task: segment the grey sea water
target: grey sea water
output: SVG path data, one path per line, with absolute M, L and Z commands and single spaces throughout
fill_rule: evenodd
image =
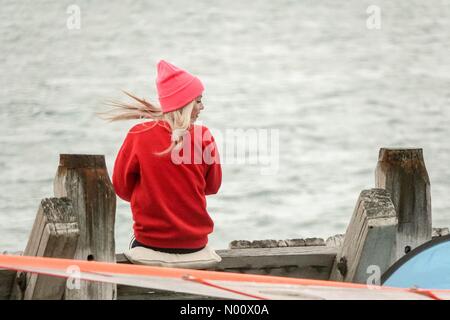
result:
M 53 195 L 52 183 L 57 167 L 60 153 L 104 154 L 111 176 L 115 157 L 128 129 L 138 121 L 109 124 L 95 116 L 95 112 L 106 110 L 101 104 L 107 99 L 125 99 L 122 89 L 155 101 L 155 65 L 159 59 L 165 59 L 198 75 L 205 84 L 205 109 L 201 116 L 202 122 L 217 132 L 232 128 L 280 130 L 279 171 L 274 175 L 261 175 L 259 165 L 223 165 L 223 184 L 219 194 L 208 198 L 209 211 L 215 223 L 215 230 L 209 240 L 214 247 L 225 248 L 232 239 L 280 239 L 315 236 L 324 237 L 345 231 L 360 191 L 374 186 L 374 171 L 380 147 L 419 147 L 424 149 L 424 155 L 431 182 L 433 222 L 436 227 L 450 226 L 450 10 L 450 1 L 401 0 L 397 1 L 252 1 L 130 1 L 46 1 L 2 0 L 0 6 L 0 250 L 20 250 L 25 246 L 40 200 Z M 118 252 L 126 247 L 131 230 L 131 216 L 129 204 L 118 199 L 116 237 Z M 381 10 L 381 29 L 367 29 L 368 5 L 377 5 Z M 80 29 L 67 29 L 68 8 L 76 4 L 80 10 Z

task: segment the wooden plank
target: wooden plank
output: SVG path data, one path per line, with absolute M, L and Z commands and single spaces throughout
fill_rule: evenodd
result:
M 328 280 L 335 257 L 338 249 L 336 247 L 318 246 L 314 246 L 308 247 L 297 247 L 259 248 L 217 250 L 218 255 L 222 257 L 222 261 L 214 270 L 218 271 L 279 276 L 325 280 Z M 207 299 L 205 297 L 173 292 L 156 290 L 118 285 L 118 299 L 184 299 L 188 300 L 193 299 Z M 130 263 L 123 254 L 118 254 L 116 259 L 118 263 Z
M 59 166 L 54 181 L 54 195 L 60 197 L 65 196 L 72 200 L 75 211 L 78 215 L 80 234 L 77 250 L 74 258 L 80 260 L 91 260 L 107 262 L 115 262 L 115 243 L 114 236 L 116 201 L 116 196 L 107 171 L 104 155 L 91 155 L 61 154 Z M 90 299 L 110 300 L 116 298 L 116 284 L 81 281 L 81 289 L 66 290 L 65 298 L 69 300 Z
M 324 246 L 315 246 L 311 247 L 288 247 L 256 249 L 243 249 L 221 250 L 216 251 L 223 258 L 215 270 L 240 269 L 250 269 L 279 268 L 293 266 L 299 268 L 301 267 L 314 266 L 326 268 L 330 266 L 336 254 L 336 248 Z
M 432 231 L 432 237 L 433 239 L 436 238 L 443 236 L 445 236 L 450 234 L 450 232 L 449 228 L 433 228 Z
M 339 234 L 332 236 L 328 238 L 327 237 L 326 244 L 327 246 L 336 247 L 341 247 L 343 244 L 344 239 L 345 235 L 343 234 Z
M 296 247 L 280 248 L 246 249 L 216 250 L 223 259 L 222 264 L 215 270 L 229 272 L 234 272 L 250 274 L 261 274 L 326 280 L 329 276 L 333 262 L 337 252 L 337 248 L 333 247 L 319 246 L 313 247 Z M 118 285 L 118 299 L 207 299 L 211 299 L 207 297 L 166 291 Z M 7 270 L 0 270 L 0 275 L 12 281 L 13 273 Z M 117 263 L 129 263 L 123 254 L 116 254 Z
M 76 218 L 70 199 L 66 198 L 46 198 L 41 201 L 32 231 L 23 255 L 32 256 L 66 258 L 73 258 L 75 251 L 79 234 L 78 224 Z M 18 272 L 16 277 L 17 281 L 13 286 L 13 290 L 11 298 L 28 300 L 35 299 L 62 299 L 66 286 L 66 279 L 29 273 L 22 273 Z
M 0 269 L 0 300 L 9 300 L 11 295 L 12 290 L 14 281 L 16 276 L 16 272 L 10 270 Z
M 432 239 L 432 232 L 431 204 L 430 183 L 429 178 L 423 157 L 422 149 L 390 149 L 382 148 L 380 150 L 379 157 L 375 173 L 376 187 L 385 189 L 389 192 L 397 214 L 398 222 L 398 227 L 396 255 L 396 259 L 400 258 L 408 252 L 420 245 Z
M 218 298 L 199 295 L 169 291 L 158 290 L 148 289 L 136 287 L 118 285 L 118 300 L 214 300 Z
M 16 278 L 16 271 L 5 269 L 1 269 L 0 267 L 0 300 L 9 300 L 13 289 L 13 285 Z M 21 255 L 24 253 L 21 251 L 16 251 L 12 252 L 8 251 L 3 251 L 2 254 L 15 255 Z
M 320 238 L 308 238 L 302 239 L 299 238 L 295 239 L 275 240 L 276 239 L 255 240 L 251 241 L 247 240 L 233 240 L 229 245 L 229 249 L 238 249 L 261 248 L 267 248 L 288 247 L 311 246 L 315 246 L 326 245 L 324 240 Z
M 383 189 L 371 189 L 369 190 L 363 190 L 360 195 L 352 217 L 344 238 L 344 242 L 337 255 L 330 276 L 330 280 L 362 283 L 366 283 L 375 271 L 380 277 L 395 260 L 395 244 L 397 225 L 396 213 L 389 194 Z M 372 284 L 379 283 L 379 278 Z
M 322 246 L 314 246 L 310 247 L 290 247 L 270 248 L 240 249 L 218 250 L 215 252 L 223 259 L 214 270 L 221 271 L 229 271 L 246 273 L 246 270 L 252 270 L 254 271 L 248 273 L 256 273 L 258 269 L 263 270 L 288 268 L 305 268 L 306 271 L 309 268 L 318 269 L 314 278 L 324 279 L 328 277 L 329 273 L 338 249 L 336 247 Z M 117 254 L 117 263 L 130 263 L 123 254 Z

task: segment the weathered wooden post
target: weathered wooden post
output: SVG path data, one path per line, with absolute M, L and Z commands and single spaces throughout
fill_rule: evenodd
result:
M 0 300 L 9 300 L 11 297 L 16 277 L 16 272 L 12 270 L 2 269 L 0 269 Z M 2 253 L 5 254 L 9 254 L 6 252 Z
M 34 256 L 72 259 L 76 250 L 79 231 L 76 214 L 74 213 L 71 201 L 67 198 L 47 198 L 42 200 L 25 250 L 23 254 L 27 256 Z M 62 300 L 66 287 L 66 279 L 56 277 L 34 274 L 17 272 L 16 283 L 13 288 L 12 299 L 49 299 Z
M 375 277 L 371 284 L 377 284 L 381 276 L 393 262 L 395 254 L 395 241 L 397 226 L 397 220 L 395 210 L 388 193 L 383 189 L 371 189 L 362 191 L 357 202 L 352 218 L 345 234 L 343 243 L 339 250 L 330 275 L 330 280 L 361 283 L 366 283 L 369 277 Z
M 106 168 L 105 160 L 103 155 L 92 155 L 60 154 L 60 162 L 54 182 L 54 190 L 55 196 L 71 198 L 75 211 L 78 215 L 80 230 L 80 235 L 76 252 L 74 258 L 81 260 L 115 262 L 115 242 L 114 237 L 116 196 Z M 116 299 L 116 284 L 81 281 L 81 289 L 66 290 L 65 299 Z
M 432 228 L 431 207 L 430 184 L 429 177 L 424 162 L 422 149 L 390 149 L 382 148 L 379 153 L 379 157 L 375 173 L 376 187 L 385 189 L 389 192 L 397 214 L 398 220 L 398 227 L 396 257 L 398 259 L 411 250 L 432 239 Z

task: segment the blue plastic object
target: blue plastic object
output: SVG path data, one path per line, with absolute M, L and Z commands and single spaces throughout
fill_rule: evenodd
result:
M 450 289 L 450 236 L 445 236 L 429 242 L 415 249 L 398 261 L 383 275 L 382 280 L 383 285 L 391 287 L 433 289 Z

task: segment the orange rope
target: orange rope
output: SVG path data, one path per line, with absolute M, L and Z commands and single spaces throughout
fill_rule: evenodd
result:
M 261 300 L 267 300 L 266 298 L 250 294 L 240 291 L 224 287 L 217 285 L 196 277 L 189 275 L 187 275 L 183 277 L 184 280 L 191 281 L 205 285 L 209 286 L 226 291 L 245 296 Z

